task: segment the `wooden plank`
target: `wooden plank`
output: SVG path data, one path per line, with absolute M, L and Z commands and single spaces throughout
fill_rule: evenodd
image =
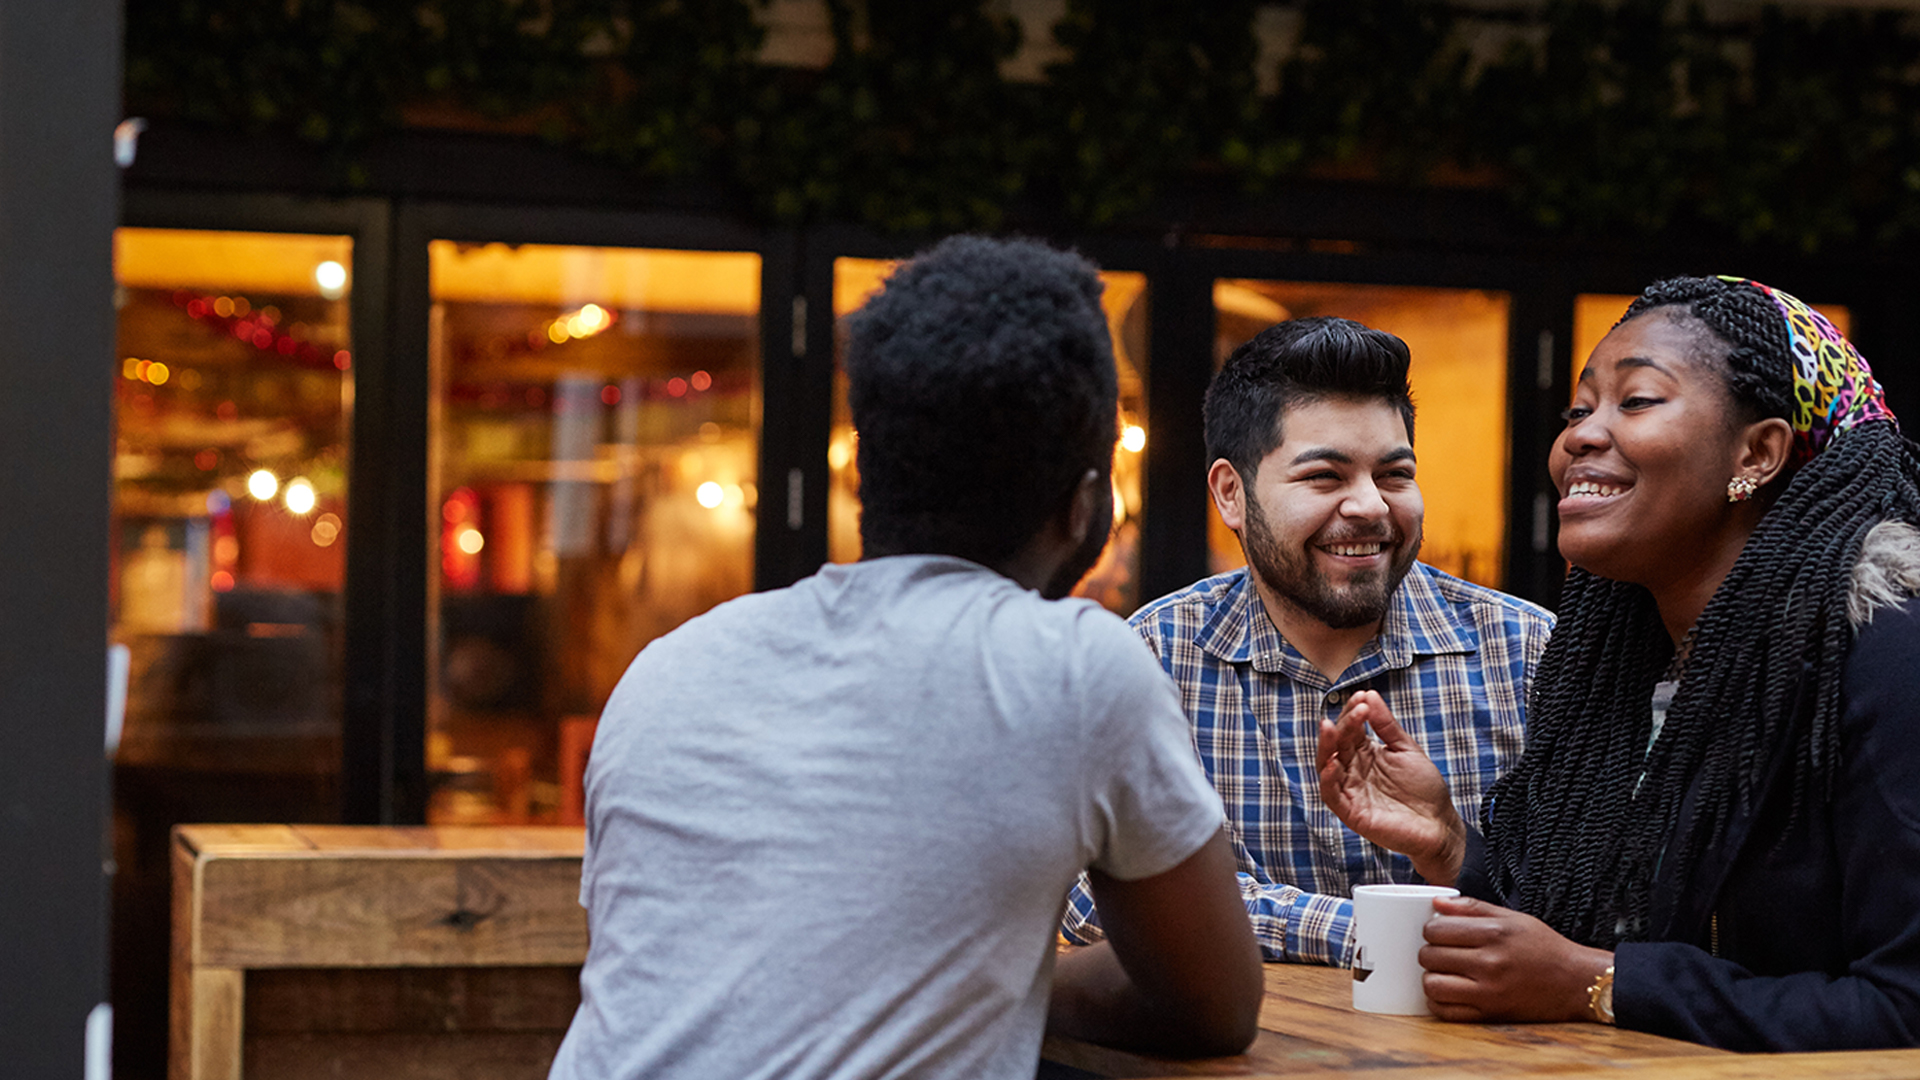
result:
M 316 852 L 340 855 L 403 851 L 423 856 L 430 852 L 519 854 L 581 857 L 584 852 L 584 828 L 563 826 L 485 826 L 463 827 L 439 826 L 403 827 L 301 825 L 292 830 Z
M 169 982 L 169 1027 L 168 1080 L 190 1080 L 191 1064 L 192 1014 L 191 980 L 196 892 L 194 874 L 196 863 L 194 852 L 182 829 L 173 830 L 170 858 L 171 890 L 171 926 Z
M 1595 1068 L 1565 1075 L 1573 1077 L 1619 1076 L 1622 1071 L 1635 1078 L 1644 1077 L 1665 1080 L 1776 1080 L 1780 1077 L 1809 1078 L 1846 1078 L 1850 1080 L 1909 1080 L 1920 1075 L 1920 1050 L 1888 1050 L 1816 1053 L 1727 1055 L 1709 1058 L 1671 1059 L 1637 1059 L 1617 1063 L 1613 1069 Z
M 1530 1043 L 1544 1036 L 1557 1043 L 1586 1048 L 1596 1054 L 1612 1057 L 1647 1057 L 1671 1055 L 1708 1055 L 1726 1052 L 1676 1040 L 1587 1023 L 1520 1025 L 1447 1025 L 1427 1017 L 1390 1017 L 1361 1013 L 1352 1008 L 1350 977 L 1348 970 L 1306 965 L 1268 964 L 1266 971 L 1268 1004 L 1278 1001 L 1316 1005 L 1344 1012 L 1358 1023 L 1387 1027 L 1438 1026 L 1459 1038 Z
M 1049 1060 L 1105 1076 L 1124 1077 L 1180 1076 L 1301 1075 L 1323 1072 L 1360 1073 L 1390 1069 L 1396 1077 L 1421 1066 L 1452 1068 L 1451 1062 L 1478 1077 L 1579 1068 L 1626 1059 L 1728 1057 L 1725 1051 L 1590 1023 L 1511 1025 L 1445 1023 L 1430 1017 L 1396 1017 L 1358 1012 L 1352 1007 L 1349 971 L 1310 965 L 1270 964 L 1266 968 L 1267 994 L 1262 1007 L 1259 1036 L 1245 1054 L 1227 1058 L 1184 1062 L 1116 1051 L 1058 1039 L 1048 1040 L 1044 1053 Z
M 249 973 L 244 995 L 248 1039 L 269 1035 L 406 1032 L 439 1033 L 506 1031 L 565 1033 L 580 1000 L 578 967 L 497 967 L 489 968 L 261 969 Z
M 282 1035 L 250 1037 L 246 1043 L 246 1080 L 337 1080 L 341 1077 L 403 1077 L 407 1080 L 544 1080 L 563 1036 L 559 1032 L 511 1033 Z
M 1248 1076 L 1261 1080 L 1332 1080 L 1336 1075 L 1347 1080 L 1480 1080 L 1510 1077 L 1540 1077 L 1555 1080 L 1776 1080 L 1782 1076 L 1802 1080 L 1912 1080 L 1920 1075 L 1920 1049 L 1786 1054 L 1718 1054 L 1710 1056 L 1631 1058 L 1584 1064 L 1545 1062 L 1530 1066 L 1516 1061 L 1460 1062 L 1420 1067 L 1396 1067 L 1347 1072 L 1334 1071 L 1226 1073 L 1212 1074 Z M 1170 1079 L 1193 1074 L 1171 1072 L 1162 1075 Z
M 202 858 L 199 863 L 200 905 L 195 963 L 251 968 L 277 967 L 554 966 L 583 963 L 587 947 L 586 914 L 577 901 L 581 860 L 567 856 L 421 857 L 389 854 L 378 857 L 264 857 Z
M 215 825 L 179 825 L 173 829 L 176 844 L 185 846 L 189 853 L 197 855 L 284 851 L 293 852 L 309 850 L 311 846 L 301 838 L 293 827 L 285 825 Z
M 1314 1041 L 1353 1052 L 1368 1053 L 1410 1063 L 1432 1063 L 1450 1060 L 1497 1060 L 1507 1056 L 1528 1060 L 1607 1060 L 1630 1057 L 1716 1055 L 1724 1052 L 1707 1047 L 1591 1023 L 1539 1024 L 1456 1024 L 1425 1017 L 1386 1016 L 1360 1012 L 1351 1007 L 1350 973 L 1340 969 L 1275 964 L 1268 968 L 1268 993 L 1262 1009 L 1261 1026 L 1264 1030 Z
M 242 1055 L 244 972 L 235 968 L 196 967 L 189 980 L 190 1032 L 186 1065 L 187 1080 L 240 1080 Z
M 1222 1077 L 1265 1075 L 1297 1076 L 1366 1073 L 1378 1069 L 1399 1069 L 1407 1064 L 1405 1058 L 1344 1048 L 1262 1030 L 1246 1054 L 1229 1057 L 1187 1060 L 1161 1058 L 1050 1036 L 1043 1041 L 1042 1058 L 1105 1078 Z

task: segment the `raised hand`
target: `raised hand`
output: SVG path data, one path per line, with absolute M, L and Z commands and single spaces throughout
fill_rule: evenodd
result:
M 1424 987 L 1432 1010 L 1441 1019 L 1459 1021 L 1565 1021 L 1589 1018 L 1589 990 L 1598 975 L 1613 963 L 1612 953 L 1575 944 L 1533 917 L 1475 899 L 1456 897 L 1435 900 L 1436 915 L 1424 925 L 1427 944 L 1420 951 Z
M 1410 856 L 1418 873 L 1431 884 L 1450 885 L 1457 879 L 1464 855 L 1466 833 L 1440 772 L 1419 746 L 1400 726 L 1377 691 L 1360 691 L 1350 699 L 1337 720 L 1321 722 L 1317 758 L 1322 797 L 1330 809 L 1353 830 L 1370 841 Z M 1378 745 L 1366 736 L 1369 726 L 1380 738 Z

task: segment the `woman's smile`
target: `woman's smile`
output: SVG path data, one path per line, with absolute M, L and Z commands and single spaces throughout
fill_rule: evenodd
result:
M 1566 489 L 1558 505 L 1559 513 L 1564 519 L 1611 508 L 1615 500 L 1629 493 L 1633 485 L 1630 480 L 1594 474 L 1590 468 L 1577 467 L 1569 469 L 1565 479 Z

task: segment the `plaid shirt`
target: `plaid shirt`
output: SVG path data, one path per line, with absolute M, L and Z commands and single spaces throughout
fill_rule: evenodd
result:
M 1381 693 L 1397 719 L 1437 764 L 1465 821 L 1476 822 L 1482 794 L 1523 750 L 1525 693 L 1552 627 L 1552 615 L 1536 606 L 1416 563 L 1395 593 L 1379 634 L 1331 684 L 1274 628 L 1245 569 L 1209 578 L 1143 607 L 1130 619 L 1180 688 L 1199 756 L 1224 802 L 1239 864 L 1241 888 L 1264 952 L 1269 959 L 1349 965 L 1352 886 L 1417 880 L 1409 859 L 1363 840 L 1341 823 L 1320 799 L 1315 759 L 1320 721 L 1337 715 L 1350 694 L 1369 687 Z M 1084 876 L 1070 896 L 1062 931 L 1071 942 L 1086 943 L 1102 937 Z

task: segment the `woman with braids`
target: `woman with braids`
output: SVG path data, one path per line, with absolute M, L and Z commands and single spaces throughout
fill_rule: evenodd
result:
M 1741 278 L 1679 278 L 1652 285 L 1592 354 L 1549 462 L 1560 496 L 1560 548 L 1571 564 L 1558 620 L 1533 684 L 1525 755 L 1484 799 L 1477 831 L 1460 822 L 1432 766 L 1373 693 L 1360 694 L 1321 733 L 1321 784 L 1327 803 L 1362 836 L 1409 854 L 1427 881 L 1457 885 L 1466 896 L 1436 902 L 1421 959 L 1433 1012 L 1446 1020 L 1594 1020 L 1735 1049 L 1790 1050 L 1914 1045 L 1920 1034 L 1920 601 L 1920 499 L 1916 462 L 1865 363 L 1829 322 L 1791 296 Z

